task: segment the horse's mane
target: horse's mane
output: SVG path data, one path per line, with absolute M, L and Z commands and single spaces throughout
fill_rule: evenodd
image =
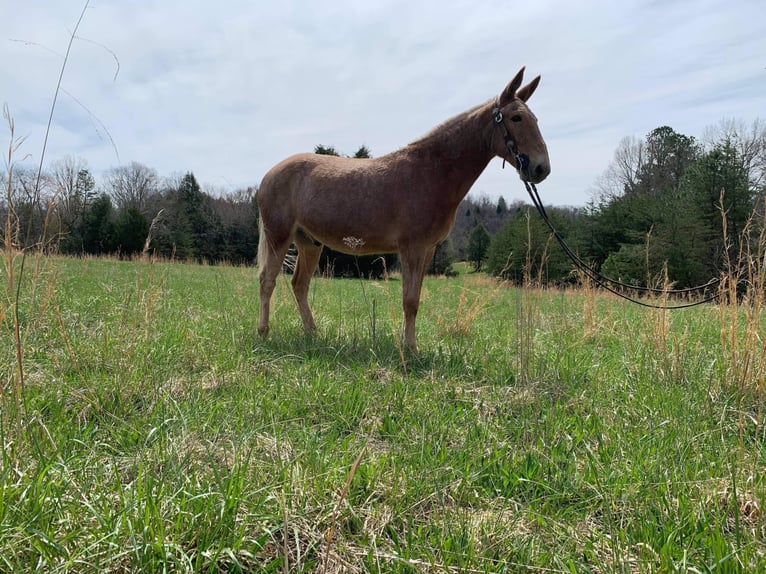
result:
M 423 136 L 411 142 L 409 146 L 416 146 L 427 143 L 435 138 L 442 139 L 446 136 L 451 136 L 456 131 L 464 125 L 464 120 L 473 115 L 480 109 L 486 106 L 486 102 L 458 114 L 453 117 L 446 120 L 439 124 L 428 132 Z

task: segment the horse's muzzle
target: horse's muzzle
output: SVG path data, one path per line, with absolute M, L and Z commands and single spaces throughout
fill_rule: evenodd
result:
M 550 173 L 551 169 L 549 163 L 541 163 L 537 164 L 533 170 L 531 170 L 529 181 L 532 183 L 539 183 L 543 181 Z
M 539 183 L 545 179 L 550 173 L 550 165 L 547 161 L 534 164 L 531 164 L 529 156 L 525 154 L 518 154 L 516 157 L 518 170 L 523 179 L 531 183 Z

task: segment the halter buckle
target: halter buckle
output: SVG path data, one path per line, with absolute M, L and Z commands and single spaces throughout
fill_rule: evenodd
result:
M 493 119 L 496 124 L 502 124 L 503 120 L 503 115 L 499 108 L 495 107 L 494 109 L 493 107 L 492 113 Z

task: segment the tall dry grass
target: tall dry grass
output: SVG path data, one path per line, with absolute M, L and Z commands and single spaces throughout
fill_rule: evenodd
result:
M 20 221 L 15 208 L 13 193 L 13 185 L 15 158 L 25 138 L 17 138 L 15 132 L 15 123 L 6 104 L 3 111 L 3 116 L 9 130 L 9 142 L 6 159 L 6 215 L 4 224 L 3 253 L 2 259 L 5 273 L 4 290 L 0 315 L 0 324 L 9 325 L 14 347 L 14 363 L 3 381 L 0 391 L 2 398 L 2 419 L 0 420 L 3 454 L 6 455 L 6 445 L 17 444 L 23 416 L 25 376 L 24 369 L 24 347 L 22 343 L 22 329 L 20 317 L 21 275 L 16 273 L 19 268 L 17 262 L 21 253 L 18 248 L 21 234 Z
M 42 287 L 42 281 L 48 248 L 56 243 L 49 237 L 50 216 L 52 209 L 48 209 L 42 225 L 39 238 L 32 238 L 32 217 L 27 223 L 26 229 L 22 228 L 22 221 L 15 204 L 14 189 L 14 168 L 25 138 L 16 136 L 15 123 L 7 105 L 4 105 L 3 116 L 8 128 L 8 150 L 5 159 L 6 181 L 6 209 L 3 238 L 3 262 L 5 270 L 3 305 L 0 317 L 5 323 L 9 314 L 14 350 L 14 365 L 1 388 L 3 410 L 0 421 L 3 455 L 7 455 L 6 446 L 14 450 L 19 444 L 28 421 L 24 420 L 26 411 L 25 340 L 33 328 L 31 318 L 38 304 L 38 292 Z M 86 0 L 75 25 L 70 34 L 52 101 L 43 141 L 32 198 L 33 203 L 41 202 L 40 183 L 49 137 L 57 102 L 72 46 L 89 5 L 90 0 Z M 27 277 L 27 263 L 31 256 L 33 262 L 31 276 Z M 22 305 L 25 306 L 26 320 L 22 322 Z M 50 200 L 51 205 L 57 200 L 55 196 Z
M 756 209 L 749 219 L 741 234 L 738 252 L 734 261 L 727 253 L 726 266 L 719 288 L 719 310 L 721 354 L 721 378 L 726 388 L 736 393 L 736 407 L 740 440 L 740 444 L 744 446 L 746 429 L 763 420 L 763 397 L 766 378 L 766 315 L 764 306 L 766 298 L 766 222 L 763 209 Z M 727 237 L 726 220 L 724 216 L 724 237 Z

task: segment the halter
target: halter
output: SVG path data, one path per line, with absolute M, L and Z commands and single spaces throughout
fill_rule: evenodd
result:
M 527 170 L 529 166 L 529 158 L 527 154 L 519 153 L 517 144 L 510 134 L 504 122 L 504 117 L 499 106 L 499 102 L 496 101 L 492 111 L 493 123 L 500 128 L 505 145 L 516 162 L 516 167 L 517 171 Z

